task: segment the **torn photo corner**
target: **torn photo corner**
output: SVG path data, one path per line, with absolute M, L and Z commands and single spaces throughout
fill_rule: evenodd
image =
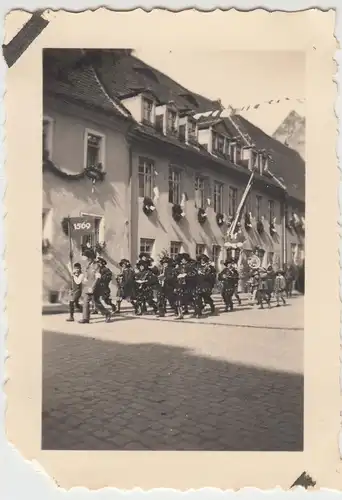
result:
M 12 12 L 6 17 L 4 55 L 8 68 L 6 83 L 6 240 L 8 337 L 6 436 L 27 460 L 35 460 L 61 487 L 172 488 L 182 490 L 216 487 L 221 489 L 260 488 L 340 488 L 339 433 L 339 335 L 337 199 L 336 115 L 334 11 L 268 12 L 264 10 L 199 12 L 193 9 L 176 13 L 163 10 L 119 12 L 102 8 L 75 14 L 66 11 Z M 21 290 L 24 297 L 19 310 L 14 290 Z

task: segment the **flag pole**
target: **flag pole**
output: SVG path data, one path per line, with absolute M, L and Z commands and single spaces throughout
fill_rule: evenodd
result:
M 70 271 L 72 275 L 73 263 L 73 255 L 72 244 L 71 225 L 71 219 L 69 215 L 68 217 L 68 225 L 69 243 L 69 253 L 70 267 Z

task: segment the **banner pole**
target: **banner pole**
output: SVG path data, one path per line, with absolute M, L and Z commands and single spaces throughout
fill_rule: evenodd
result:
M 72 244 L 71 227 L 71 220 L 69 215 L 68 219 L 68 223 L 69 243 L 69 254 L 71 273 L 72 275 L 73 265 L 73 255 Z

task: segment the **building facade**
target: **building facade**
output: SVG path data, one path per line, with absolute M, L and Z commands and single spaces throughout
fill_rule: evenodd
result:
M 297 177 L 288 190 L 289 163 L 294 169 L 291 151 L 238 116 L 220 117 L 221 104 L 193 93 L 137 59 L 128 51 L 90 51 L 53 49 L 44 54 L 43 157 L 43 240 L 44 300 L 56 300 L 69 281 L 70 246 L 74 262 L 81 258 L 82 246 L 91 245 L 103 253 L 113 271 L 117 271 L 120 258 L 127 257 L 134 261 L 141 251 L 149 252 L 156 261 L 164 252 L 174 256 L 183 250 L 195 256 L 205 252 L 219 269 L 226 258 L 239 252 L 242 263 L 257 246 L 264 265 L 272 263 L 277 268 L 286 262 L 299 264 L 304 258 L 304 166 L 296 163 Z M 90 232 L 83 231 L 79 238 L 71 234 L 67 222 L 69 217 L 90 217 L 95 222 Z M 227 233 L 239 212 L 242 208 L 235 232 L 227 239 Z M 240 203 L 252 174 L 253 184 L 244 204 Z

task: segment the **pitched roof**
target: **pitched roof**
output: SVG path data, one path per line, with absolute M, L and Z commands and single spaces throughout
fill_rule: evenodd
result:
M 90 60 L 81 49 L 45 49 L 43 55 L 43 84 L 44 92 L 62 98 L 67 101 L 75 101 L 85 105 L 97 108 L 108 113 L 120 115 L 129 116 L 129 112 L 121 105 L 120 101 L 115 101 L 112 96 L 107 95 L 102 85 Z
M 234 119 L 240 128 L 250 136 L 258 149 L 265 149 L 272 155 L 272 162 L 270 165 L 270 169 L 274 175 L 286 185 L 288 193 L 290 196 L 300 201 L 305 202 L 305 163 L 301 156 L 294 150 L 276 140 L 254 125 L 240 115 L 234 115 Z
M 126 51 L 126 52 L 114 50 L 100 51 L 97 68 L 101 81 L 110 94 L 116 95 L 118 98 L 122 99 L 141 89 L 148 89 L 153 92 L 161 103 L 166 103 L 173 101 L 178 108 L 183 110 L 187 109 L 202 112 L 220 108 L 220 103 L 206 98 L 187 89 L 163 73 L 152 67 Z M 95 56 L 96 50 L 91 51 Z

